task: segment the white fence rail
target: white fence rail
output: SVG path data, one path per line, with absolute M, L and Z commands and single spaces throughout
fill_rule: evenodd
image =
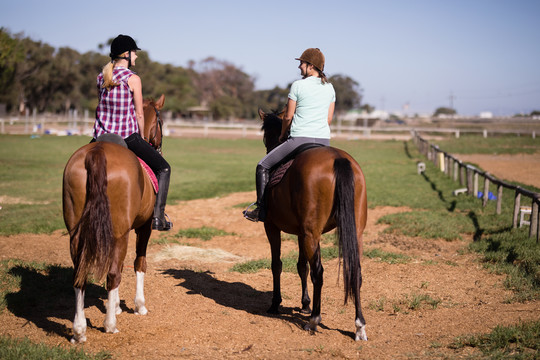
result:
M 506 134 L 536 138 L 536 134 L 540 132 L 540 121 L 538 127 L 529 128 L 501 129 L 470 129 L 450 128 L 399 126 L 376 126 L 372 127 L 362 126 L 344 126 L 337 120 L 331 127 L 332 133 L 334 137 L 354 139 L 358 138 L 367 139 L 376 138 L 395 139 L 410 139 L 412 130 L 421 132 L 426 136 L 446 135 L 451 134 L 457 138 L 464 134 L 477 134 L 485 137 Z M 0 134 L 58 134 L 62 135 L 81 134 L 90 135 L 94 120 L 87 115 L 81 118 L 74 116 L 70 117 L 60 116 L 41 116 L 31 115 L 23 118 L 16 118 L 0 119 Z M 165 122 L 165 135 L 176 136 L 190 136 L 194 135 L 206 137 L 221 136 L 247 137 L 262 136 L 260 129 L 260 121 L 250 121 L 229 123 L 217 122 L 194 122 L 182 120 L 170 120 Z

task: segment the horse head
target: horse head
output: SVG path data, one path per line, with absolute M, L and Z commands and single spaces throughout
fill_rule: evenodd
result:
M 282 125 L 282 120 L 285 113 L 286 108 L 280 112 L 265 113 L 262 109 L 258 110 L 259 115 L 263 123 L 261 129 L 263 132 L 263 141 L 266 147 L 268 153 L 280 144 L 279 138 L 281 133 Z
M 161 153 L 162 137 L 163 120 L 161 119 L 160 112 L 164 105 L 165 98 L 163 93 L 160 98 L 156 102 L 152 99 L 146 99 L 143 101 L 144 123 L 143 138 L 151 144 L 157 151 Z

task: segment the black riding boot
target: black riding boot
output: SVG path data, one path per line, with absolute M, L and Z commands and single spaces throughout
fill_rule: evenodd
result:
M 168 231 L 173 227 L 172 222 L 167 221 L 166 216 L 164 212 L 168 191 L 170 179 L 170 172 L 168 169 L 161 172 L 158 177 L 158 185 L 159 189 L 156 198 L 153 217 L 152 222 L 152 229 L 162 231 Z
M 265 190 L 266 186 L 269 181 L 269 170 L 260 165 L 257 165 L 256 172 L 256 183 L 257 201 L 255 204 L 257 206 L 254 210 L 250 211 L 246 210 L 243 212 L 245 217 L 249 220 L 256 222 L 257 221 L 264 221 L 266 217 Z M 252 203 L 248 208 L 252 206 Z

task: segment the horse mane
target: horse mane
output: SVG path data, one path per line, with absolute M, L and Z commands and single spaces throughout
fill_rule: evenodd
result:
M 279 116 L 279 112 L 273 111 L 272 113 L 264 114 L 263 123 L 261 129 L 264 135 L 264 142 L 268 152 L 270 151 L 280 144 L 279 139 L 281 132 L 282 124 L 282 120 Z
M 275 110 L 274 110 L 270 113 L 266 113 L 261 128 L 262 131 L 267 131 L 273 130 L 277 128 L 281 129 L 282 119 L 278 116 L 279 112 Z

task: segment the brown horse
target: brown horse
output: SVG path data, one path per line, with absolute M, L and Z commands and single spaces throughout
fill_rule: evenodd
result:
M 146 270 L 146 250 L 151 231 L 151 221 L 156 198 L 152 183 L 133 152 L 118 144 L 98 141 L 83 146 L 72 155 L 65 167 L 63 179 L 63 212 L 65 224 L 70 235 L 70 251 L 74 266 L 75 312 L 72 343 L 86 342 L 86 320 L 84 312 L 84 297 L 86 281 L 91 272 L 98 282 L 106 275 L 107 280 L 108 300 L 104 327 L 106 332 L 114 333 L 118 331 L 116 325 L 116 315 L 121 313 L 118 289 L 128 244 L 130 230 L 134 228 L 137 235 L 134 267 L 136 274 L 135 314 L 147 314 L 143 289 L 144 277 Z M 145 121 L 144 138 L 149 139 L 154 148 L 159 149 L 161 145 L 161 120 L 159 113 L 164 103 L 164 94 L 158 101 L 144 100 L 144 117 Z
M 267 189 L 266 193 L 268 210 L 264 225 L 271 248 L 273 283 L 273 297 L 269 313 L 278 313 L 281 302 L 280 279 L 282 264 L 280 259 L 281 245 L 281 231 L 298 236 L 299 255 L 297 269 L 300 276 L 302 288 L 302 313 L 310 313 L 310 300 L 307 288 L 307 279 L 309 268 L 313 287 L 313 307 L 309 322 L 304 328 L 314 332 L 321 320 L 321 293 L 323 282 L 323 268 L 321 260 L 320 245 L 321 235 L 337 227 L 337 233 L 343 265 L 345 304 L 349 297 L 354 298 L 356 309 L 355 325 L 356 327 L 355 340 L 367 340 L 365 329 L 365 321 L 361 310 L 360 291 L 362 281 L 360 260 L 362 253 L 362 237 L 367 217 L 367 196 L 364 176 L 359 165 L 348 153 L 334 147 L 317 147 L 305 151 L 299 154 L 278 184 Z M 263 122 L 264 141 L 268 153 L 279 144 L 282 120 L 277 114 L 266 114 L 260 109 L 259 114 Z

